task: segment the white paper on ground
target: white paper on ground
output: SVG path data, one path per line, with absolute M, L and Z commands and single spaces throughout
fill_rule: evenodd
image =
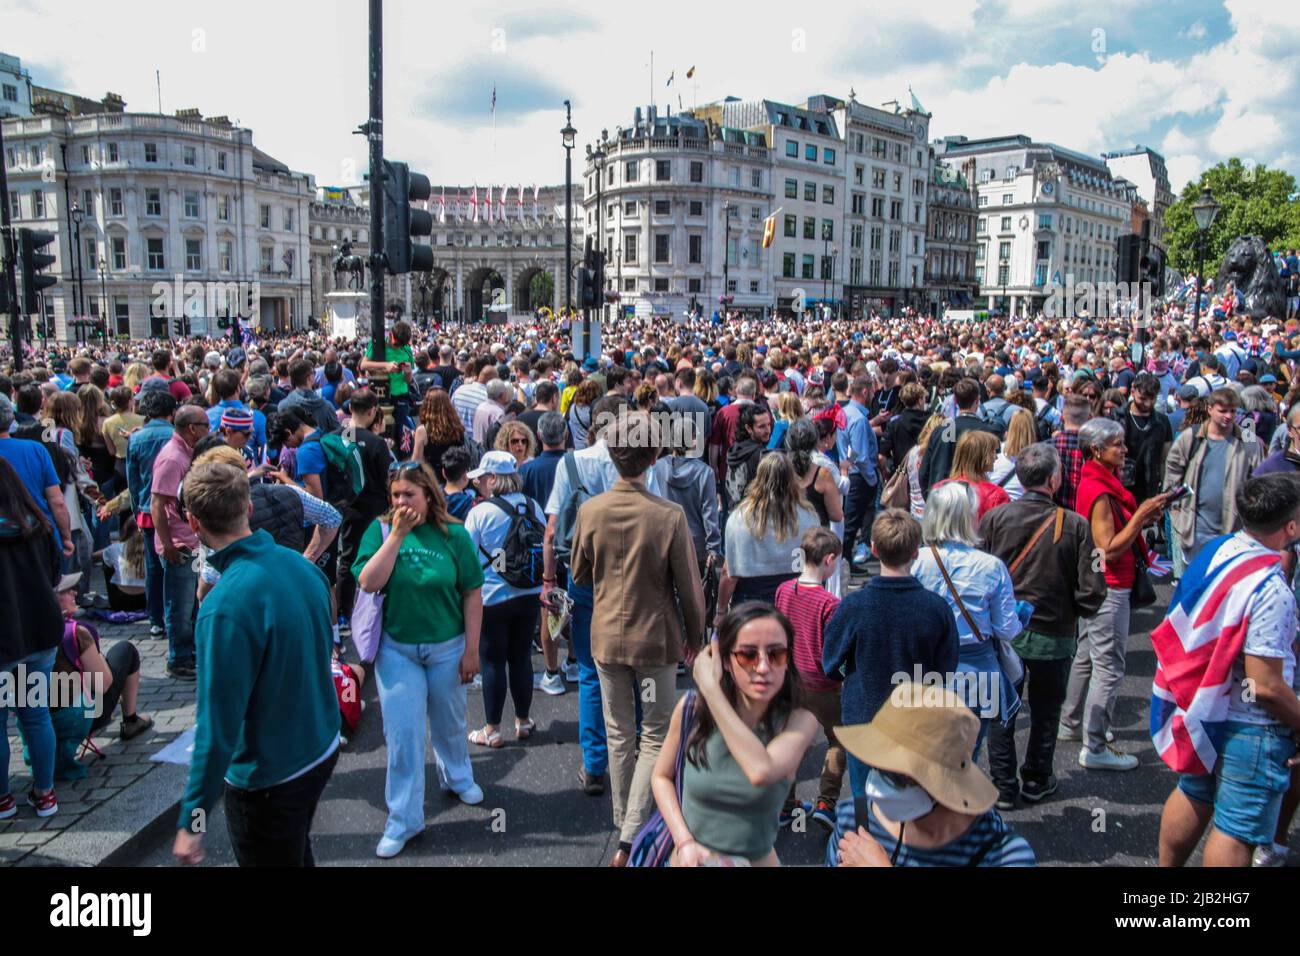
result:
M 195 728 L 191 727 L 185 731 L 159 751 L 151 756 L 150 760 L 154 762 L 162 762 L 181 765 L 188 765 L 191 761 L 195 738 Z

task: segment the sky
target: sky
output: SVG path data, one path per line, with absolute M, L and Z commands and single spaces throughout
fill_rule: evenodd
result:
M 1300 20 L 1286 13 L 1290 5 L 1257 0 L 1186 0 L 1164 5 L 1144 0 L 933 0 L 923 3 L 842 2 L 652 3 L 424 2 L 387 0 L 385 18 L 385 155 L 407 161 L 437 184 L 557 184 L 564 180 L 564 99 L 571 100 L 580 156 L 599 130 L 631 125 L 634 107 L 651 102 L 676 110 L 731 96 L 796 103 L 817 92 L 846 98 L 852 89 L 863 104 L 910 103 L 909 88 L 932 117 L 932 137 L 1022 134 L 1091 154 L 1142 144 L 1164 154 L 1175 194 L 1206 168 L 1231 156 L 1300 174 Z M 315 175 L 318 185 L 356 185 L 367 168 L 366 141 L 352 131 L 367 118 L 367 4 L 358 0 L 241 0 L 102 3 L 88 0 L 0 0 L 1 50 L 21 58 L 36 82 L 99 99 L 108 90 L 124 96 L 129 111 L 157 112 L 159 70 L 163 112 L 195 107 L 207 115 L 224 114 L 253 130 L 256 145 L 292 168 Z

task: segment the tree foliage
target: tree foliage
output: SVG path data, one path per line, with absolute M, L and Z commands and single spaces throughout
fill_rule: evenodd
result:
M 1209 187 L 1215 200 L 1221 207 L 1216 220 L 1207 234 L 1205 248 L 1205 275 L 1214 276 L 1231 242 L 1241 235 L 1260 235 L 1271 250 L 1300 248 L 1300 199 L 1296 198 L 1296 178 L 1285 171 L 1244 163 L 1236 157 L 1205 171 L 1198 181 L 1188 183 L 1166 213 L 1164 234 L 1171 265 L 1186 276 L 1195 272 L 1197 260 L 1197 229 L 1191 206 L 1198 201 L 1205 186 Z
M 529 284 L 529 297 L 531 309 L 536 309 L 542 306 L 550 307 L 553 301 L 554 283 L 553 277 L 549 271 L 540 271 L 533 276 Z

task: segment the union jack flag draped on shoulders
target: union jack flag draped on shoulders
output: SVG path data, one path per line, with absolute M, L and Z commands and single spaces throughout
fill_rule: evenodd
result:
M 1151 702 L 1150 732 L 1157 751 L 1167 765 L 1179 773 L 1206 774 L 1214 771 L 1222 729 L 1228 714 L 1234 661 L 1242 654 L 1252 614 L 1256 612 L 1260 593 L 1280 564 L 1279 555 L 1242 534 L 1224 536 L 1209 542 L 1178 583 L 1166 618 L 1150 635 L 1157 659 Z

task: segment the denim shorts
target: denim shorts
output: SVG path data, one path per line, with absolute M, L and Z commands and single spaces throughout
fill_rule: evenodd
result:
M 1191 800 L 1214 806 L 1214 826 L 1221 832 L 1249 845 L 1267 845 L 1272 843 L 1279 816 L 1281 802 L 1290 785 L 1291 773 L 1285 762 L 1296 753 L 1297 747 L 1287 727 L 1228 722 L 1219 751 L 1219 759 L 1214 773 L 1205 775 L 1181 775 L 1178 788 Z

